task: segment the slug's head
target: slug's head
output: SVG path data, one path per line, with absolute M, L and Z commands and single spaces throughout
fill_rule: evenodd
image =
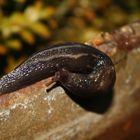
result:
M 106 93 L 113 88 L 115 82 L 116 76 L 115 71 L 113 66 L 108 66 L 103 68 L 101 68 L 93 71 L 89 74 L 73 73 L 65 69 L 62 69 L 55 73 L 55 81 L 59 81 L 63 86 L 66 89 L 71 93 L 82 98 L 91 98 L 98 94 L 104 94 Z

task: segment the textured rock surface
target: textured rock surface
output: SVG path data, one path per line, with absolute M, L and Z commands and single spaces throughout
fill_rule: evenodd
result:
M 116 140 L 136 140 L 140 139 L 140 110 L 140 54 L 140 48 L 138 48 L 128 53 L 126 59 L 122 61 L 116 66 L 117 76 L 117 80 L 115 86 L 114 91 L 110 91 L 106 96 L 99 97 L 95 97 L 95 99 L 86 101 L 77 99 L 74 97 L 70 98 L 60 86 L 52 88 L 50 91 L 46 92 L 46 85 L 47 79 L 39 82 L 33 85 L 7 95 L 2 95 L 0 98 L 0 140 L 14 140 L 33 140 L 31 139 L 40 140 L 91 140 L 89 139 L 98 140 L 107 140 L 111 139 Z

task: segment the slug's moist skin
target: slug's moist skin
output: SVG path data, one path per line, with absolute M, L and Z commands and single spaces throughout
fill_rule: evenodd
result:
M 105 93 L 112 88 L 115 82 L 115 73 L 114 66 L 111 60 L 107 55 L 96 49 L 90 46 L 84 44 L 76 43 L 65 43 L 63 44 L 59 44 L 52 47 L 46 49 L 35 54 L 28 59 L 23 63 L 8 74 L 4 76 L 0 79 L 0 94 L 8 93 L 19 89 L 32 84 L 43 79 L 53 76 L 54 78 L 53 77 L 54 83 L 58 81 L 71 93 L 84 98 L 88 98 L 92 97 L 96 94 L 101 93 Z

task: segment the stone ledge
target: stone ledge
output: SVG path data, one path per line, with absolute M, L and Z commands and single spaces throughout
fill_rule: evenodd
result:
M 139 110 L 140 106 L 140 65 L 139 66 L 140 58 L 140 53 L 139 48 L 128 53 L 126 60 L 119 65 L 119 69 L 117 66 L 117 80 L 115 86 L 114 91 L 105 96 L 97 97 L 93 100 L 87 101 L 77 99 L 74 97 L 69 97 L 61 87 L 57 87 L 53 88 L 48 92 L 46 92 L 46 85 L 47 79 L 41 81 L 35 84 L 15 92 L 8 94 L 2 95 L 0 98 L 0 139 L 3 140 L 7 139 L 16 140 L 23 139 L 30 140 L 34 139 L 39 140 L 81 140 L 88 140 L 92 139 L 97 140 L 107 140 L 111 139 L 116 140 L 135 140 L 140 139 L 140 126 L 139 128 L 140 120 L 140 114 Z

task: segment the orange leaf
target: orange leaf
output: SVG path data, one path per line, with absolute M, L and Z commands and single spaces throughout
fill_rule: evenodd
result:
M 0 45 L 0 55 L 5 55 L 8 51 L 8 49 L 6 48 L 7 47 L 1 44 Z

